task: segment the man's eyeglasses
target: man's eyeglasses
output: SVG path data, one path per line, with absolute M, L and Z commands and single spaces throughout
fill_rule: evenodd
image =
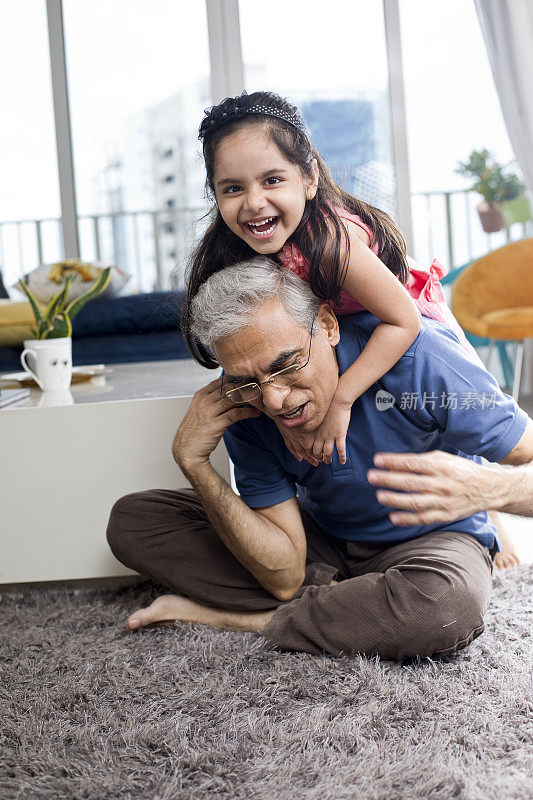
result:
M 308 354 L 305 363 L 301 364 L 297 362 L 290 365 L 270 375 L 265 381 L 259 382 L 255 381 L 236 387 L 225 392 L 225 396 L 233 402 L 238 403 L 246 403 L 254 400 L 261 396 L 263 386 L 270 385 L 279 388 L 285 388 L 293 385 L 301 379 L 301 371 L 306 367 L 310 360 L 311 346 L 313 334 L 314 320 L 311 329 Z

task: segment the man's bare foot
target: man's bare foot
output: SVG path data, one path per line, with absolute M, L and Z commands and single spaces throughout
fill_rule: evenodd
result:
M 494 563 L 497 568 L 501 570 L 520 564 L 520 560 L 518 554 L 513 550 L 506 548 L 497 553 L 494 559 Z
M 253 612 L 234 612 L 204 605 L 185 597 L 178 595 L 165 595 L 158 598 L 147 608 L 137 610 L 128 619 L 126 625 L 130 632 L 158 622 L 177 621 L 186 623 L 191 622 L 198 622 L 216 627 L 225 630 L 261 632 L 275 612 L 275 609 L 267 611 Z

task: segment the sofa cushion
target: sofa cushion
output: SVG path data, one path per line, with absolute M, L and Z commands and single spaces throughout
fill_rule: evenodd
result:
M 161 292 L 151 293 L 113 298 L 101 297 L 89 302 L 73 319 L 73 361 L 75 365 L 103 362 L 116 363 L 189 357 L 179 329 L 180 316 L 186 292 Z M 6 319 L 5 327 L 0 326 L 0 336 L 5 336 L 0 342 L 0 372 L 20 370 L 20 353 L 23 339 L 28 338 L 33 320 L 30 304 L 6 301 L 0 305 L 0 319 Z M 2 315 L 2 305 L 8 310 Z
M 98 363 L 112 364 L 117 363 L 143 362 L 190 358 L 181 334 L 175 331 L 162 331 L 139 334 L 117 334 L 110 336 L 96 336 L 73 339 L 72 345 L 73 355 L 73 364 L 77 366 Z
M 73 365 L 78 366 L 99 363 L 110 364 L 190 358 L 181 334 L 175 330 L 169 331 L 152 332 L 144 334 L 132 334 L 86 337 L 73 339 Z M 22 370 L 20 362 L 20 348 L 10 347 L 0 347 L 0 372 L 18 372 Z
M 504 308 L 489 312 L 480 317 L 480 321 L 486 325 L 486 337 L 501 340 L 521 340 L 533 337 L 533 306 Z
M 86 304 L 73 320 L 73 338 L 95 336 L 106 336 L 116 334 L 145 333 L 155 331 L 174 331 L 179 329 L 181 311 L 185 297 L 185 291 L 178 292 L 158 291 L 156 292 L 111 298 L 100 297 Z
M 31 328 L 35 326 L 35 319 L 29 301 L 20 301 L 22 302 L 0 299 L 0 346 L 15 347 L 22 346 L 23 340 L 32 338 Z
M 89 290 L 100 276 L 103 269 L 108 266 L 111 270 L 109 283 L 101 296 L 110 297 L 119 295 L 131 276 L 119 267 L 105 264 L 92 264 L 73 259 L 63 261 L 53 264 L 41 265 L 25 275 L 24 278 L 30 289 L 38 301 L 47 304 L 63 288 L 66 277 L 71 277 L 69 302 L 75 299 Z M 12 288 L 22 293 L 19 280 Z

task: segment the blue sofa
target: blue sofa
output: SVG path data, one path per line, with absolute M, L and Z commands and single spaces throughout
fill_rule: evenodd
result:
M 73 320 L 72 345 L 74 366 L 96 363 L 106 364 L 190 358 L 180 331 L 180 317 L 184 301 L 184 292 L 159 291 L 150 293 L 108 298 L 100 297 L 88 303 Z M 21 370 L 20 353 L 22 348 L 0 347 L 0 372 Z

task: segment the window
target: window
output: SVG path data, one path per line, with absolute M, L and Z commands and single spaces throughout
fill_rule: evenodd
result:
M 98 249 L 102 258 L 113 260 L 130 272 L 138 268 L 137 280 L 142 289 L 148 290 L 158 281 L 163 289 L 169 285 L 168 274 L 176 266 L 166 261 L 166 247 L 156 247 L 153 239 L 154 213 L 164 211 L 170 196 L 179 189 L 179 205 L 199 217 L 203 206 L 203 166 L 198 156 L 197 129 L 205 107 L 210 104 L 209 59 L 205 3 L 177 0 L 63 0 L 66 48 L 82 258 L 95 258 Z M 165 161 L 172 157 L 177 165 L 172 175 L 159 172 L 163 154 Z M 111 214 L 121 213 L 122 227 L 119 231 Z M 189 243 L 184 241 L 179 247 L 185 258 Z M 91 215 L 98 216 L 98 225 L 94 225 Z M 99 231 L 102 235 L 98 243 L 94 237 Z M 111 231 L 104 237 L 106 226 Z
M 270 0 L 267 15 L 263 7 L 252 0 L 239 0 L 246 91 L 269 89 L 288 97 L 300 108 L 316 147 L 329 165 L 337 181 L 349 192 L 396 215 L 396 192 L 391 152 L 387 62 L 382 4 L 351 0 L 330 0 L 325 14 L 324 4 L 315 0 Z
M 455 173 L 457 162 L 466 160 L 472 150 L 486 148 L 495 152 L 500 161 L 507 163 L 514 158 L 505 127 L 474 5 L 460 0 L 449 0 L 445 3 L 428 3 L 423 0 L 400 0 L 401 26 L 413 214 L 414 256 L 427 267 L 435 257 L 450 266 L 463 264 L 476 256 L 505 243 L 505 233 L 494 234 L 489 246 L 480 225 L 475 208 L 481 199 L 476 193 L 462 194 L 470 183 Z M 448 248 L 445 196 L 450 191 L 451 231 L 452 254 Z
M 62 256 L 59 225 L 60 205 L 46 15 L 46 7 L 42 0 L 25 0 L 25 3 L 3 3 L 0 12 L 0 104 L 2 119 L 0 127 L 0 269 L 3 273 L 5 285 L 9 288 L 19 277 L 39 264 L 54 261 Z

